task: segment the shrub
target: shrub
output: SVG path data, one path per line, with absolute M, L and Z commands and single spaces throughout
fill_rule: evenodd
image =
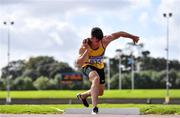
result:
M 49 79 L 46 77 L 42 76 L 38 78 L 33 82 L 34 87 L 38 90 L 46 90 L 48 88 L 49 84 Z

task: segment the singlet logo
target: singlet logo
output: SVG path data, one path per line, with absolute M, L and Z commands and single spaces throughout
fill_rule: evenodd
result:
M 94 57 L 89 57 L 89 63 L 92 64 L 99 64 L 103 62 L 103 56 L 95 56 L 97 57 L 92 56 Z

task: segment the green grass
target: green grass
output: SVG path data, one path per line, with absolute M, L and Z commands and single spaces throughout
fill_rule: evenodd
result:
M 69 108 L 83 108 L 83 106 L 81 105 L 1 105 L 0 108 L 0 113 L 3 114 L 62 114 L 64 109 Z M 152 105 L 138 104 L 140 105 L 134 104 L 99 104 L 99 107 L 102 108 L 140 108 L 141 114 L 176 114 L 180 115 L 180 106 L 178 105 Z
M 150 89 L 148 90 L 106 90 L 102 98 L 164 98 L 166 95 L 166 90 L 160 90 L 156 89 L 154 90 Z M 47 91 L 47 90 L 45 91 L 12 91 L 10 92 L 10 96 L 13 98 L 33 98 L 31 99 L 40 98 L 75 98 L 76 94 L 84 91 L 63 90 L 51 90 Z M 170 97 L 173 98 L 180 98 L 180 89 L 175 89 L 177 90 L 170 90 Z M 0 98 L 6 98 L 6 91 L 0 91 Z

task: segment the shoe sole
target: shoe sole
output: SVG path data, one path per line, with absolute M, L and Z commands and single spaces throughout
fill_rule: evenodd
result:
M 80 94 L 78 94 L 77 97 L 78 101 L 79 99 L 85 107 L 89 107 L 89 103 L 87 106 L 85 105 L 84 104 Z

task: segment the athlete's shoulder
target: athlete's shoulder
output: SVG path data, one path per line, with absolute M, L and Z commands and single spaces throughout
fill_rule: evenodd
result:
M 113 35 L 105 35 L 102 40 L 103 45 L 106 47 L 113 39 Z
M 113 35 L 105 35 L 103 38 L 103 40 L 112 39 L 113 37 Z

